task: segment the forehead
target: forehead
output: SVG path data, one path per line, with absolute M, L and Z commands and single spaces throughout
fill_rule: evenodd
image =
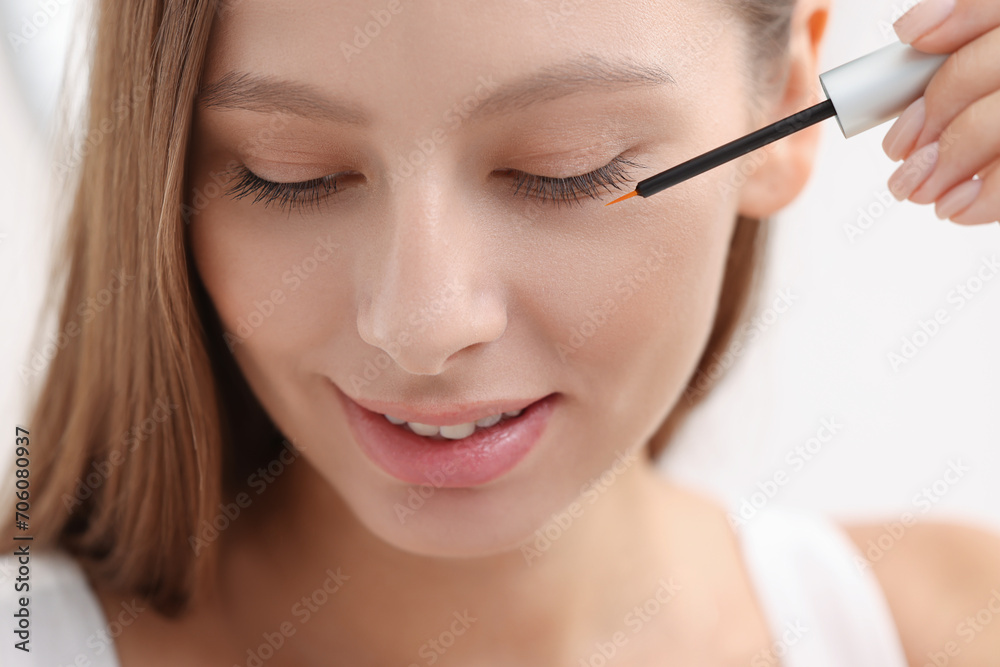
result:
M 246 71 L 300 81 L 328 90 L 353 91 L 373 100 L 372 93 L 381 92 L 385 102 L 419 96 L 431 98 L 474 90 L 481 77 L 492 77 L 501 82 L 584 53 L 626 57 L 635 63 L 656 63 L 679 78 L 697 76 L 695 69 L 707 70 L 712 55 L 732 41 L 724 37 L 730 21 L 718 11 L 717 3 L 703 0 L 661 0 L 655 3 L 626 0 L 465 0 L 458 2 L 415 0 L 219 0 L 206 65 L 206 81 L 230 71 Z

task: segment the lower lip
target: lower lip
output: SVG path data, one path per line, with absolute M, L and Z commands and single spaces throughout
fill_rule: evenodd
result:
M 354 436 L 367 456 L 389 475 L 410 484 L 429 484 L 439 488 L 460 488 L 481 485 L 498 478 L 516 466 L 541 439 L 559 394 L 551 394 L 527 407 L 516 418 L 507 418 L 490 428 L 477 430 L 469 437 L 459 440 L 433 440 L 414 433 L 403 426 L 391 424 L 383 415 L 364 409 L 333 385 L 346 413 Z

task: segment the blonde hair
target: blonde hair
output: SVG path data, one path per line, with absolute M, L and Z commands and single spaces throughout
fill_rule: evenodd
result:
M 248 387 L 223 342 L 221 326 L 191 260 L 183 220 L 187 142 L 213 16 L 228 9 L 210 0 L 101 0 L 95 14 L 94 50 L 85 120 L 86 136 L 95 137 L 82 159 L 57 265 L 49 289 L 58 296 L 59 349 L 47 367 L 31 413 L 31 486 L 33 523 L 37 548 L 62 548 L 75 556 L 93 578 L 114 590 L 143 596 L 163 614 L 176 615 L 209 583 L 217 564 L 214 548 L 196 554 L 189 539 L 217 514 L 219 506 L 247 471 L 280 453 L 284 441 Z M 714 355 L 725 349 L 749 302 L 764 250 L 765 224 L 740 217 L 735 226 L 715 322 L 693 379 L 706 371 Z M 680 400 L 650 443 L 650 456 L 657 456 L 697 400 Z

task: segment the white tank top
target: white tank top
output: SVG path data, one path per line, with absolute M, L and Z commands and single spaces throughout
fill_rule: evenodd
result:
M 907 667 L 900 640 L 883 593 L 870 569 L 860 567 L 862 556 L 840 527 L 819 513 L 771 504 L 760 511 L 736 531 L 753 584 L 770 628 L 773 642 L 770 655 L 762 654 L 752 662 L 751 667 Z M 56 552 L 30 555 L 29 653 L 15 648 L 10 626 L 20 603 L 13 587 L 18 573 L 17 559 L 9 555 L 0 558 L 0 585 L 3 591 L 0 615 L 7 627 L 0 635 L 0 667 L 120 667 L 113 641 L 142 610 L 123 608 L 107 620 L 78 563 L 67 555 Z
M 764 655 L 758 665 L 791 667 L 840 666 L 863 667 L 908 667 L 901 641 L 884 594 L 868 563 L 843 529 L 821 513 L 771 503 L 736 529 L 748 570 L 771 631 L 773 660 Z

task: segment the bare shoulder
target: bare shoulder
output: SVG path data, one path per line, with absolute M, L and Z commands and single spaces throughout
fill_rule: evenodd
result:
M 966 523 L 935 521 L 905 523 L 897 520 L 878 524 L 844 524 L 843 528 L 865 558 L 861 567 L 870 568 L 883 589 L 900 635 L 909 664 L 913 667 L 928 665 L 955 667 L 995 667 L 1000 651 L 1000 533 Z

